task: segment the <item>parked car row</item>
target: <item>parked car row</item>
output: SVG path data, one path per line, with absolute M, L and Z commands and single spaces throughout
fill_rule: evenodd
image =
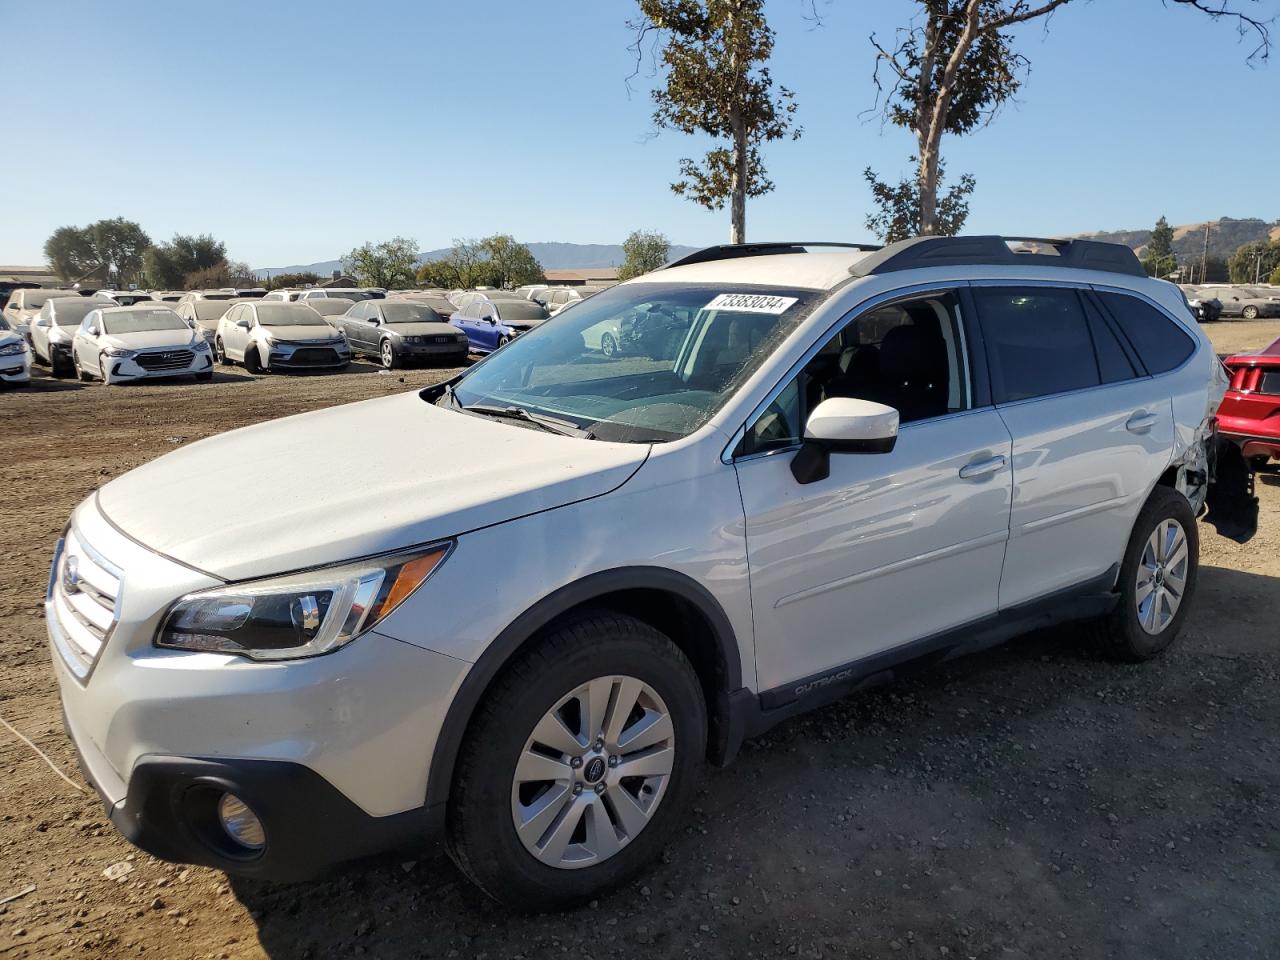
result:
M 1273 318 L 1280 317 L 1280 287 L 1245 285 L 1181 285 L 1194 315 L 1198 320 L 1211 322 L 1223 318 L 1238 318 L 1248 320 Z

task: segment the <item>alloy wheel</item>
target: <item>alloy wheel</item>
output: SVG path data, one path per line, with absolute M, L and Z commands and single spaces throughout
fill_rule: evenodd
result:
M 604 333 L 601 339 L 601 352 L 605 357 L 610 358 L 614 356 L 617 352 L 617 344 L 615 339 L 610 333 Z
M 384 341 L 381 348 L 381 360 L 383 367 L 389 370 L 393 368 L 394 364 L 394 349 L 390 341 Z
M 635 838 L 651 820 L 663 798 L 674 767 L 675 734 L 671 716 L 663 700 L 651 686 L 632 676 L 599 677 L 577 687 L 551 708 L 535 726 L 518 758 L 511 785 L 511 811 L 516 832 L 525 849 L 542 863 L 561 870 L 594 866 L 612 857 Z
M 1135 598 L 1138 620 L 1144 631 L 1153 635 L 1161 633 L 1174 620 L 1184 596 L 1189 568 L 1189 552 L 1186 534 L 1180 523 L 1173 519 L 1163 519 L 1155 528 L 1144 547 L 1138 565 Z

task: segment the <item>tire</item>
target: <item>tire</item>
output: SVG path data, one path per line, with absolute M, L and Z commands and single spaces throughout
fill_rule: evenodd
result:
M 616 340 L 611 333 L 605 332 L 601 338 L 601 352 L 607 358 L 611 358 L 618 353 L 618 346 Z
M 390 339 L 384 339 L 381 343 L 379 349 L 379 356 L 382 367 L 388 370 L 394 370 L 402 367 L 402 361 L 395 351 L 394 345 Z
M 1258 307 L 1251 305 L 1243 307 L 1242 314 L 1243 319 L 1249 320 L 1253 320 L 1257 319 L 1259 315 Z
M 499 349 L 504 346 L 510 342 L 512 338 L 505 335 L 503 335 L 498 338 L 497 343 L 495 349 Z
M 1120 599 L 1113 611 L 1099 622 L 1099 638 L 1109 654 L 1123 662 L 1141 662 L 1159 655 L 1176 639 L 1193 600 L 1198 577 L 1198 528 L 1191 506 L 1184 496 L 1171 488 L 1161 486 L 1156 488 L 1138 516 L 1120 568 L 1117 590 Z M 1140 577 L 1148 584 L 1154 580 L 1157 586 L 1144 596 L 1140 588 Z M 1175 527 L 1180 528 L 1184 551 L 1179 549 Z M 1178 561 L 1179 553 L 1185 553 L 1185 559 Z M 1171 542 L 1174 549 L 1164 552 Z
M 92 381 L 92 375 L 86 372 L 80 367 L 78 359 L 73 355 L 72 363 L 79 382 L 86 383 Z
M 224 366 L 232 366 L 233 362 L 226 354 L 221 338 L 220 337 L 215 340 L 215 354 L 219 363 Z
M 106 370 L 104 357 L 100 357 L 99 364 L 99 371 L 100 377 L 104 386 L 111 386 Z
M 73 372 L 70 362 L 65 360 L 61 362 L 57 361 L 56 356 L 51 358 L 49 363 L 51 376 L 56 379 L 65 379 L 72 376 Z
M 264 372 L 258 348 L 256 344 L 251 344 L 245 347 L 244 356 L 244 365 L 246 370 L 251 374 L 258 375 Z
M 707 735 L 706 709 L 699 681 L 685 656 L 665 635 L 634 618 L 596 610 L 554 629 L 500 673 L 474 715 L 460 752 L 448 806 L 447 849 L 458 866 L 487 895 L 518 910 L 560 910 L 587 901 L 627 880 L 660 853 L 691 799 L 704 763 Z M 645 712 L 637 717 L 634 706 L 622 723 L 624 745 L 648 722 L 646 740 L 662 737 L 640 750 L 624 754 L 608 736 L 611 712 L 602 708 L 604 736 L 594 743 L 582 733 L 582 720 L 588 709 L 572 695 L 594 687 L 607 693 L 597 701 L 613 706 L 613 699 L 625 696 Z M 550 746 L 531 751 L 536 727 L 566 737 L 558 758 Z M 618 771 L 640 761 L 670 772 L 625 779 Z M 554 773 L 556 780 L 517 779 L 520 770 Z M 518 816 L 530 825 L 523 840 L 515 825 Z M 611 744 L 622 761 L 616 765 L 607 758 Z

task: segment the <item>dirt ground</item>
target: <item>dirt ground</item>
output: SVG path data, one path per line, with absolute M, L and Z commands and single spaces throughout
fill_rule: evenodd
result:
M 53 544 L 72 507 L 96 485 L 184 443 L 254 421 L 423 385 L 448 374 L 434 369 L 383 375 L 360 364 L 344 375 L 261 378 L 221 372 L 213 383 L 108 388 L 40 378 L 28 389 L 0 394 L 0 717 L 35 742 L 80 789 L 70 786 L 0 724 L 0 902 L 0 938 L 0 958 L 111 957 L 576 957 L 1231 958 L 1280 957 L 1280 473 L 1260 477 L 1261 529 L 1249 543 L 1234 544 L 1204 525 L 1199 596 L 1180 642 L 1165 658 L 1145 666 L 1119 666 L 1096 657 L 1075 628 L 1039 633 L 788 723 L 747 746 L 734 766 L 708 776 L 688 828 L 636 883 L 573 914 L 510 916 L 476 893 L 445 858 L 363 867 L 317 883 L 279 887 L 166 864 L 134 851 L 113 830 L 79 772 L 61 725 L 40 606 Z M 1280 322 L 1215 324 L 1211 334 L 1221 352 L 1261 347 L 1280 334 Z

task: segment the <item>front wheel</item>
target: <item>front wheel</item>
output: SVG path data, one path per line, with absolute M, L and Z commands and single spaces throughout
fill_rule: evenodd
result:
M 701 770 L 706 749 L 707 723 L 702 689 L 688 660 L 666 635 L 633 618 L 602 611 L 566 623 L 505 669 L 478 710 L 464 741 L 449 802 L 448 843 L 451 856 L 467 876 L 494 899 L 517 909 L 562 909 L 590 899 L 625 881 L 657 856 L 681 820 Z
M 388 339 L 383 341 L 380 347 L 380 357 L 383 368 L 389 370 L 394 370 L 399 366 L 400 360 L 395 351 L 393 343 Z
M 1245 320 L 1253 320 L 1257 319 L 1259 315 L 1258 307 L 1250 305 L 1243 308 L 1242 315 Z
M 607 358 L 611 358 L 617 354 L 618 350 L 617 342 L 613 335 L 606 332 L 601 336 L 601 352 Z
M 263 366 L 261 362 L 260 354 L 256 345 L 251 343 L 245 347 L 244 354 L 244 366 L 248 373 L 257 375 L 263 373 Z
M 1153 658 L 1167 649 L 1179 633 L 1193 597 L 1198 575 L 1198 528 L 1191 506 L 1183 495 L 1168 487 L 1157 487 L 1139 514 L 1121 565 L 1117 590 L 1120 598 L 1114 610 L 1099 623 L 1101 638 L 1111 654 L 1125 661 L 1138 662 Z

